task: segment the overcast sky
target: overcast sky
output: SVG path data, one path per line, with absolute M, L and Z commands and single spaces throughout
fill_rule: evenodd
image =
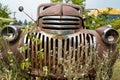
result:
M 51 1 L 49 0 L 0 0 L 0 4 L 1 3 L 4 5 L 8 5 L 9 8 L 11 12 L 16 12 L 16 17 L 19 21 L 20 20 L 24 21 L 26 19 L 30 21 L 30 19 L 24 14 L 18 11 L 18 7 L 20 6 L 24 6 L 24 8 L 25 12 L 29 14 L 32 18 L 36 20 L 36 18 L 37 6 L 42 3 L 48 3 Z M 86 8 L 89 9 L 93 8 L 91 9 L 96 8 L 102 8 L 109 7 L 116 8 L 120 9 L 120 0 L 86 0 Z M 10 16 L 13 17 L 13 14 Z

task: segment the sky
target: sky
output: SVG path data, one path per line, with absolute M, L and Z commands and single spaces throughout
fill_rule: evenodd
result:
M 23 22 L 26 18 L 28 21 L 31 21 L 31 19 L 27 17 L 24 13 L 19 12 L 18 9 L 19 6 L 23 6 L 24 7 L 24 11 L 30 15 L 34 20 L 36 20 L 37 12 L 37 8 L 39 4 L 44 3 L 50 3 L 50 0 L 0 0 L 0 4 L 1 3 L 4 5 L 8 5 L 10 11 L 12 12 L 16 12 L 15 18 L 16 16 L 17 20 L 22 20 Z M 86 9 L 102 8 L 104 8 L 108 7 L 120 9 L 120 0 L 86 0 Z M 12 13 L 11 16 L 12 19 L 14 17 Z

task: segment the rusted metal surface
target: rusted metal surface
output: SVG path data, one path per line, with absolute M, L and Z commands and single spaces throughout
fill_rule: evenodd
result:
M 110 51 L 112 48 L 113 53 L 112 54 L 114 58 L 112 59 L 111 66 L 113 65 L 115 61 L 118 54 L 118 52 L 116 46 L 117 41 L 118 37 L 118 32 L 114 29 L 109 26 L 104 26 L 99 28 L 95 30 L 89 30 L 85 29 L 85 27 L 83 23 L 82 12 L 81 7 L 77 5 L 60 3 L 54 4 L 55 3 L 51 3 L 49 4 L 41 4 L 38 8 L 38 18 L 37 20 L 38 28 L 39 29 L 30 31 L 26 34 L 22 34 L 14 43 L 9 42 L 11 48 L 10 48 L 13 53 L 19 52 L 18 47 L 21 46 L 28 45 L 28 49 L 23 53 L 21 53 L 25 55 L 23 57 L 30 60 L 32 64 L 31 68 L 31 72 L 30 75 L 35 77 L 38 76 L 46 77 L 45 71 L 48 70 L 51 72 L 46 76 L 51 76 L 48 78 L 54 77 L 56 80 L 59 76 L 59 79 L 66 79 L 68 78 L 64 76 L 65 72 L 64 71 L 66 67 L 65 65 L 67 60 L 71 65 L 75 66 L 75 69 L 79 69 L 81 65 L 86 64 L 85 60 L 90 59 L 91 62 L 95 59 L 93 57 L 89 57 L 97 53 L 100 58 L 101 58 L 104 53 L 104 51 Z M 89 71 L 90 73 L 87 73 L 86 78 L 91 73 L 94 78 L 95 73 L 94 69 L 92 67 L 92 62 Z M 19 59 L 22 60 L 22 58 L 20 55 Z M 37 42 L 38 39 L 41 43 Z M 5 53 L 5 50 L 3 50 L 3 53 Z M 18 43 L 20 40 L 20 45 Z M 38 58 L 38 56 L 39 52 L 40 54 Z M 3 33 L 4 35 L 4 30 Z M 110 33 L 107 32 L 112 32 Z M 82 73 L 77 73 L 80 74 Z

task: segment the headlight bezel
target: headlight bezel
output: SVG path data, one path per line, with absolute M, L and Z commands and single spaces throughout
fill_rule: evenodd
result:
M 16 40 L 18 38 L 19 34 L 18 30 L 15 26 L 9 25 L 7 26 L 6 26 L 1 30 L 1 34 L 2 38 L 8 41 L 8 42 L 12 42 Z
M 118 32 L 116 32 L 118 31 L 114 29 L 110 27 L 110 28 L 105 29 L 103 32 L 102 38 L 105 43 L 109 44 L 113 44 L 117 43 L 119 36 Z

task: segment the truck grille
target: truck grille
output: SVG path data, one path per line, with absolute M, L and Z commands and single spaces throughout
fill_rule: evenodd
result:
M 62 73 L 64 68 L 63 64 L 69 57 L 70 62 L 77 62 L 82 56 L 83 60 L 87 58 L 87 56 L 89 56 L 92 51 L 96 49 L 96 40 L 94 36 L 90 34 L 82 33 L 73 34 L 64 36 L 56 36 L 52 34 L 48 34 L 43 32 L 39 33 L 40 32 L 33 32 L 35 33 L 30 33 L 25 35 L 24 40 L 24 44 L 26 44 L 28 45 L 28 49 L 25 52 L 25 58 L 30 60 L 32 63 L 32 68 L 35 68 L 43 70 L 43 67 L 47 66 L 48 69 L 53 73 L 57 73 L 57 71 L 61 71 L 59 72 Z M 39 45 L 38 41 L 39 42 L 38 40 L 42 41 L 41 42 Z
M 58 30 L 62 30 L 73 29 L 79 29 L 79 25 L 81 24 L 81 19 L 79 17 L 69 16 L 46 16 L 42 17 L 43 21 L 42 20 L 43 26 L 43 28 L 46 29 Z
M 81 25 L 82 27 L 82 19 L 78 17 L 74 16 L 45 16 L 43 17 L 42 18 L 42 30 L 49 33 L 56 34 L 56 35 L 59 34 L 57 35 L 61 34 L 63 35 L 66 34 L 72 34 L 76 31 L 78 31 L 81 27 L 82 29 Z

